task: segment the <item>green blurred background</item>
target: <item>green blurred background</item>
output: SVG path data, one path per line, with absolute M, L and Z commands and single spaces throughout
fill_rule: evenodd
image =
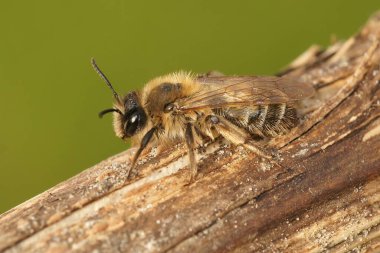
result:
M 98 111 L 111 106 L 112 95 L 90 66 L 90 57 L 94 56 L 100 66 L 110 78 L 117 90 L 121 93 L 140 87 L 147 81 L 156 76 L 181 69 L 199 72 L 218 70 L 228 74 L 273 74 L 314 43 L 328 45 L 332 36 L 346 38 L 357 31 L 380 6 L 379 0 L 367 1 L 297 1 L 293 0 L 247 1 L 172 1 L 76 0 L 43 0 L 25 1 L 2 1 L 0 8 L 0 139 L 0 213 L 16 205 L 114 154 L 129 147 L 113 135 L 110 115 L 101 121 L 97 116 Z

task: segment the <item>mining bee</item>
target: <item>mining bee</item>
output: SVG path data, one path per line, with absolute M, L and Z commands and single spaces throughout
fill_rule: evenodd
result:
M 271 138 L 285 133 L 298 124 L 300 118 L 294 105 L 296 101 L 312 96 L 315 91 L 311 85 L 286 77 L 199 75 L 199 76 L 184 72 L 178 72 L 156 78 L 148 82 L 141 91 L 131 91 L 125 97 L 120 97 L 107 78 L 92 59 L 91 61 L 94 68 L 112 91 L 115 101 L 113 108 L 107 109 L 99 113 L 100 117 L 110 112 L 114 114 L 113 124 L 116 135 L 124 140 L 131 138 L 134 145 L 140 145 L 133 158 L 131 168 L 133 168 L 142 151 L 150 142 L 154 145 L 170 145 L 183 140 L 187 145 L 192 182 L 197 172 L 194 150 L 206 143 L 222 137 L 232 144 L 242 146 L 262 157 L 271 158 L 272 154 L 260 144 Z

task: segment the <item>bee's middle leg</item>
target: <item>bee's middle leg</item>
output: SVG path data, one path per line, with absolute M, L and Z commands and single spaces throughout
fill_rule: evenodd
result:
M 193 182 L 196 176 L 197 172 L 197 167 L 195 159 L 194 148 L 194 141 L 193 128 L 192 124 L 188 123 L 186 125 L 185 133 L 185 137 L 188 150 L 188 154 L 190 165 L 190 172 L 191 174 L 189 184 Z

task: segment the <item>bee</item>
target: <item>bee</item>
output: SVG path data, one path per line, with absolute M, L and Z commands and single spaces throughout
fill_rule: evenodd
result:
M 133 144 L 139 146 L 132 160 L 131 170 L 135 165 L 141 153 L 150 143 L 154 145 L 168 145 L 180 142 L 185 142 L 188 150 L 189 164 L 191 172 L 190 182 L 194 181 L 197 171 L 194 150 L 206 143 L 222 137 L 232 144 L 242 146 L 262 157 L 270 159 L 272 155 L 260 143 L 276 136 L 284 134 L 297 125 L 300 120 L 294 105 L 296 101 L 312 96 L 315 92 L 313 87 L 299 81 L 284 77 L 277 77 L 202 75 L 198 76 L 184 72 L 178 72 L 156 78 L 148 82 L 141 91 L 131 91 L 125 97 L 120 97 L 93 59 L 91 61 L 94 68 L 111 90 L 115 99 L 114 106 L 99 113 L 100 117 L 108 113 L 114 113 L 113 123 L 114 129 L 117 136 L 124 140 L 131 138 Z

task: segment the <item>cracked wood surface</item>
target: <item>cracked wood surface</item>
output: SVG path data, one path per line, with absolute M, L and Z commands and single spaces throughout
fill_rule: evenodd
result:
M 240 147 L 233 147 L 220 142 L 212 143 L 205 154 L 197 154 L 200 168 L 195 184 L 187 185 L 189 175 L 185 146 L 180 144 L 170 149 L 159 152 L 154 147 L 139 163 L 131 179 L 127 181 L 126 174 L 134 148 L 106 160 L 18 206 L 0 216 L 0 251 L 5 252 L 156 252 L 319 252 L 346 252 L 352 250 L 363 252 L 380 252 L 380 169 L 380 13 L 376 13 L 358 34 L 344 42 L 338 42 L 323 50 L 317 46 L 313 46 L 294 61 L 281 73 L 299 78 L 314 85 L 318 91 L 315 97 L 302 101 L 301 110 L 306 115 L 301 125 L 286 135 L 272 140 L 270 145 L 279 149 L 282 161 L 276 164 L 263 160 Z

